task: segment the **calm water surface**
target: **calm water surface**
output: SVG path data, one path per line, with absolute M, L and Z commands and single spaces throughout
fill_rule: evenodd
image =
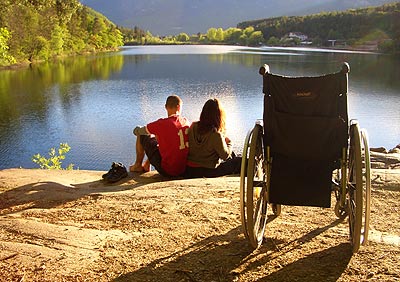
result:
M 67 142 L 72 148 L 63 164 L 72 163 L 81 169 L 107 170 L 113 160 L 129 165 L 135 158 L 133 128 L 166 115 L 164 105 L 166 97 L 174 92 L 184 99 L 183 112 L 191 120 L 198 120 L 202 105 L 208 98 L 218 97 L 226 109 L 228 118 L 227 132 L 233 141 L 237 151 L 241 151 L 246 133 L 253 125 L 255 120 L 262 117 L 263 107 L 262 79 L 258 72 L 259 67 L 266 62 L 270 65 L 272 72 L 287 75 L 316 75 L 339 70 L 343 61 L 349 62 L 351 67 L 349 78 L 349 109 L 351 118 L 357 118 L 362 126 L 368 130 L 371 146 L 391 148 L 400 143 L 400 84 L 399 57 L 374 54 L 301 49 L 247 48 L 224 46 L 153 46 L 123 48 L 121 52 L 90 57 L 80 57 L 68 59 L 61 62 L 44 64 L 25 69 L 0 71 L 0 169 L 14 167 L 37 167 L 30 159 L 36 152 L 46 156 L 49 148 L 56 147 L 62 142 Z

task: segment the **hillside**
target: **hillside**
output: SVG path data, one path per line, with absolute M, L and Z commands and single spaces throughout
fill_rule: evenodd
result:
M 372 7 L 356 9 L 352 9 L 340 12 L 327 12 L 303 16 L 279 17 L 255 20 L 243 22 L 238 24 L 239 28 L 244 29 L 251 26 L 256 30 L 262 32 L 266 40 L 273 38 L 281 38 L 292 32 L 300 33 L 308 37 L 306 40 L 312 41 L 314 45 L 323 44 L 330 40 L 334 40 L 347 45 L 377 44 L 384 51 L 400 51 L 400 2 L 396 3 L 383 5 L 378 7 Z
M 236 26 L 237 22 L 242 22 L 247 20 L 283 16 L 305 15 L 327 11 L 338 11 L 369 6 L 376 6 L 391 2 L 393 0 L 356 0 L 352 1 L 334 0 L 316 0 L 312 1 L 306 0 L 272 0 L 268 1 L 262 0 L 250 0 L 246 1 L 238 0 L 204 0 L 200 1 L 194 0 L 171 0 L 167 1 L 159 0 L 138 0 L 134 1 L 126 0 L 100 1 L 96 0 L 81 0 L 82 3 L 100 12 L 105 15 L 111 20 L 118 25 L 132 28 L 137 26 L 145 30 L 149 30 L 152 34 L 163 36 L 168 35 L 174 35 L 183 32 L 190 34 L 204 33 L 209 27 L 219 27 L 226 28 Z
M 122 45 L 122 35 L 115 25 L 105 17 L 92 9 L 84 6 L 77 0 L 67 0 L 63 1 L 53 0 L 23 1 L 25 0 L 0 0 L 0 66 L 24 62 L 43 61 L 54 57 L 78 54 L 82 53 L 114 49 Z

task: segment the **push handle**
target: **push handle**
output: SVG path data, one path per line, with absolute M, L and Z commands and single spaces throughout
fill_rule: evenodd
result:
M 259 73 L 259 74 L 264 76 L 265 74 L 270 73 L 270 70 L 269 65 L 265 64 L 261 67 L 260 66 Z
M 346 62 L 344 62 L 342 66 L 341 72 L 345 73 L 349 73 L 350 71 L 350 67 L 348 63 Z

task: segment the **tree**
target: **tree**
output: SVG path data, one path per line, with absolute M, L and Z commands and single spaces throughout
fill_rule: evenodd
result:
M 242 45 L 247 45 L 248 43 L 248 39 L 246 35 L 247 34 L 243 34 L 239 37 L 239 41 L 238 43 Z
M 16 62 L 15 58 L 9 54 L 9 50 L 8 41 L 10 40 L 11 36 L 10 32 L 6 29 L 8 28 L 0 28 L 0 66 L 12 64 Z
M 42 36 L 36 36 L 36 37 L 33 42 L 30 58 L 31 62 L 33 59 L 46 60 L 49 58 L 49 43 L 46 38 L 45 38 Z
M 111 36 L 112 35 L 110 39 L 110 43 L 111 43 L 109 47 L 114 48 L 115 48 L 119 47 L 123 45 L 123 36 L 121 32 L 116 26 L 112 26 L 110 32 Z
M 207 31 L 207 37 L 210 42 L 212 42 L 216 40 L 216 35 L 217 31 L 216 28 L 209 28 Z
M 327 36 L 327 39 L 343 39 L 343 37 L 340 32 L 336 30 L 330 29 Z
M 107 29 L 107 27 L 103 19 L 101 18 L 96 17 L 94 20 L 92 30 L 93 34 L 97 35 L 101 33 L 106 31 Z
M 254 31 L 255 30 L 253 26 L 248 26 L 250 27 L 245 28 L 243 32 L 247 37 L 251 37 L 250 36 Z
M 215 36 L 215 41 L 221 42 L 224 41 L 224 32 L 222 28 L 218 28 L 216 31 Z
M 384 52 L 391 53 L 395 51 L 395 44 L 394 40 L 385 40 L 381 42 L 380 42 L 378 46 L 379 50 Z
M 231 43 L 238 43 L 239 41 L 239 39 L 242 34 L 242 30 L 238 28 L 228 28 L 224 33 L 224 37 L 226 42 Z
M 279 44 L 279 39 L 273 36 L 269 38 L 267 42 L 267 45 L 272 46 L 280 45 Z
M 263 35 L 261 31 L 256 31 L 252 33 L 251 34 L 248 40 L 248 44 L 254 46 L 258 45 L 264 41 Z
M 181 33 L 176 36 L 176 40 L 180 42 L 185 42 L 189 41 L 190 37 L 185 33 Z
M 63 37 L 64 31 L 63 27 L 62 29 L 58 24 L 56 25 L 55 25 L 51 35 L 50 45 L 51 45 L 52 54 L 56 56 L 60 55 L 63 53 L 64 39 L 64 35 Z
M 70 21 L 71 17 L 77 13 L 81 8 L 82 10 L 82 4 L 77 0 L 53 0 L 52 2 L 56 1 L 55 2 L 55 6 L 57 13 L 58 18 L 61 24 L 64 24 Z M 44 1 L 49 2 L 51 1 L 48 1 L 44 0 Z

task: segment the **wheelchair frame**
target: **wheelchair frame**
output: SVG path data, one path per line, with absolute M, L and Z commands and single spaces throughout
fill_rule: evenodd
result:
M 342 149 L 342 156 L 340 160 L 340 167 L 333 173 L 332 188 L 336 197 L 335 214 L 338 218 L 343 219 L 348 215 L 349 229 L 350 233 L 349 237 L 353 252 L 357 252 L 361 244 L 365 245 L 368 241 L 368 236 L 370 217 L 371 186 L 370 173 L 370 159 L 367 130 L 360 128 L 357 120 L 350 120 L 348 146 Z M 271 168 L 273 164 L 269 146 L 264 147 L 264 129 L 262 120 L 257 120 L 253 129 L 249 130 L 244 143 L 240 179 L 240 197 L 241 219 L 243 231 L 252 248 L 258 248 L 262 243 L 267 222 L 267 209 L 269 204 L 275 217 L 281 215 L 281 205 L 270 203 L 269 198 Z M 259 74 L 264 75 L 269 73 L 269 65 L 265 65 L 260 68 Z M 341 71 L 347 74 L 350 69 L 348 64 L 344 63 Z

